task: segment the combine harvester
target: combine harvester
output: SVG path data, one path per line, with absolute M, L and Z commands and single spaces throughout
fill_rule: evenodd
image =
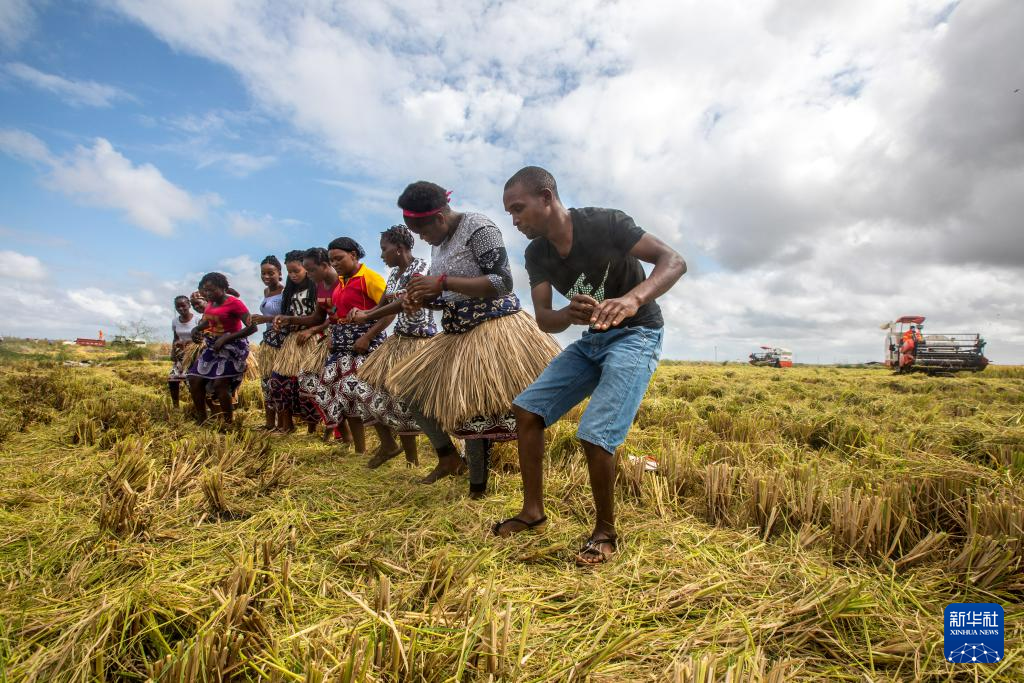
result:
M 888 331 L 886 338 L 886 365 L 899 373 L 924 372 L 931 374 L 965 371 L 979 372 L 990 363 L 983 353 L 986 343 L 979 333 L 936 334 L 923 332 L 924 316 L 905 316 L 881 326 Z
M 793 366 L 792 354 L 790 350 L 779 347 L 773 347 L 761 345 L 762 352 L 751 353 L 749 357 L 749 364 L 756 366 L 767 366 L 779 368 Z

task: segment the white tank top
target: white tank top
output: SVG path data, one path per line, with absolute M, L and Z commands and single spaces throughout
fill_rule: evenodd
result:
M 193 312 L 192 318 L 187 322 L 181 322 L 178 316 L 173 316 L 172 324 L 175 335 L 175 341 L 182 342 L 190 342 L 192 329 L 199 323 L 200 317 Z

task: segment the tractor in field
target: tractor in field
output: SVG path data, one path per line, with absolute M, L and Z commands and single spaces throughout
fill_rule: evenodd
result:
M 112 343 L 113 346 L 143 347 L 147 345 L 147 341 L 140 337 L 135 337 L 135 338 L 124 335 L 116 335 Z
M 979 372 L 990 363 L 984 355 L 985 340 L 978 333 L 927 333 L 923 331 L 924 316 L 904 316 L 882 327 L 888 330 L 886 338 L 886 365 L 899 373 L 924 372 L 931 374 L 965 371 Z
M 779 347 L 773 347 L 762 345 L 760 352 L 751 353 L 749 357 L 749 364 L 756 366 L 766 366 L 780 368 L 793 366 L 792 354 L 790 350 Z

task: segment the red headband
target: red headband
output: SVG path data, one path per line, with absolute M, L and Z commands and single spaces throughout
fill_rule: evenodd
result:
M 421 212 L 414 212 L 403 208 L 403 216 L 411 218 L 421 218 L 439 214 L 448 204 L 452 191 L 446 191 L 446 200 L 444 205 L 433 210 Z

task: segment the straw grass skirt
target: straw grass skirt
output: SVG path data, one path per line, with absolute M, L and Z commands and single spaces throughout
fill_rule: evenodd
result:
M 244 379 L 251 380 L 262 381 L 262 376 L 258 359 L 256 353 L 250 353 L 246 360 L 246 366 L 244 375 Z
M 317 370 L 321 369 L 329 349 L 321 334 L 309 339 L 303 345 L 298 343 L 298 333 L 292 332 L 285 338 L 275 359 L 272 371 L 283 376 L 294 377 L 299 375 L 304 365 L 308 365 Z
M 433 337 L 416 337 L 394 334 L 376 349 L 359 369 L 359 377 L 374 387 L 384 387 L 394 368 L 422 349 Z
M 380 347 L 375 350 L 358 370 L 358 375 L 373 390 L 366 403 L 371 419 L 386 426 L 400 435 L 416 435 L 422 431 L 410 411 L 406 402 L 400 399 L 383 387 L 394 368 L 419 351 L 430 342 L 431 337 L 418 337 L 395 334 L 387 339 Z
M 198 357 L 203 347 L 202 343 L 188 342 L 183 346 L 182 353 L 182 361 L 183 373 L 187 375 L 187 370 L 192 366 Z
M 540 330 L 532 316 L 522 310 L 513 314 L 489 320 L 464 333 L 456 334 L 443 333 L 434 337 L 417 353 L 395 367 L 384 385 L 391 393 L 416 406 L 427 416 L 436 420 L 444 430 L 464 438 L 515 438 L 515 420 L 510 416 L 513 399 L 535 380 L 549 363 L 561 350 L 554 338 Z
M 273 346 L 265 341 L 257 347 L 255 353 L 249 357 L 254 358 L 259 370 L 261 379 L 266 380 L 270 377 L 275 365 L 277 358 L 280 354 L 281 349 Z

